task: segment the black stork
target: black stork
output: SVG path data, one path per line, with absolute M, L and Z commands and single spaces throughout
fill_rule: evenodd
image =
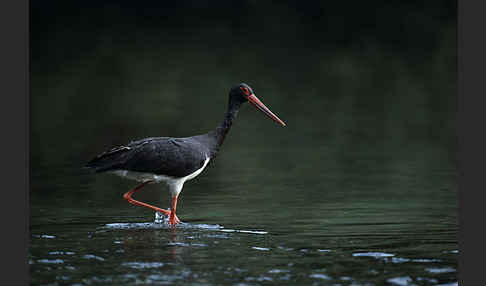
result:
M 205 134 L 182 138 L 156 137 L 133 141 L 126 145 L 113 148 L 97 156 L 85 166 L 97 172 L 111 172 L 123 177 L 141 182 L 138 186 L 124 194 L 124 197 L 129 203 L 149 208 L 169 216 L 169 225 L 173 226 L 181 222 L 176 215 L 177 200 L 185 182 L 194 178 L 202 172 L 210 160 L 216 156 L 242 104 L 248 101 L 257 108 L 279 124 L 285 127 L 285 123 L 269 110 L 255 95 L 251 87 L 244 83 L 231 87 L 229 94 L 229 104 L 222 123 L 216 129 Z M 159 183 L 167 182 L 172 199 L 170 210 L 163 209 L 135 200 L 130 196 L 149 183 Z

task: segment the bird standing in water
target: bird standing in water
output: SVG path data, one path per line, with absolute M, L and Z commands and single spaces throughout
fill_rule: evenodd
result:
M 173 226 L 181 222 L 176 215 L 177 200 L 185 182 L 194 178 L 202 172 L 209 162 L 218 152 L 239 110 L 243 103 L 249 102 L 279 124 L 285 127 L 285 123 L 269 110 L 255 95 L 250 87 L 245 82 L 230 88 L 229 97 L 229 104 L 222 123 L 214 130 L 205 134 L 182 138 L 160 137 L 147 138 L 132 142 L 124 146 L 116 147 L 99 155 L 85 165 L 97 172 L 111 172 L 121 176 L 141 182 L 141 184 L 122 196 L 130 203 L 149 208 L 157 212 L 163 213 L 169 217 L 169 225 Z M 135 200 L 130 196 L 149 183 L 159 183 L 167 182 L 172 199 L 171 208 L 166 210 Z

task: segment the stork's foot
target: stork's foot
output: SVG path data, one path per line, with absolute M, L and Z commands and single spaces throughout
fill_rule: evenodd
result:
M 168 222 L 170 226 L 175 226 L 175 225 L 180 223 L 181 222 L 177 216 L 176 215 L 176 209 L 178 198 L 178 197 L 176 194 L 172 199 L 172 204 L 170 210 L 169 220 Z
M 176 214 L 171 212 L 171 215 L 170 213 L 168 224 L 172 226 L 176 225 L 177 224 L 181 223 L 180 219 L 176 216 Z

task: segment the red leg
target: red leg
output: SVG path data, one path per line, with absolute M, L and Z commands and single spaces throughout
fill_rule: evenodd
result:
M 173 198 L 171 207 L 170 212 L 169 221 L 169 225 L 173 225 L 178 224 L 181 222 L 177 216 L 176 215 L 176 208 L 177 204 L 178 196 L 174 196 Z
M 141 206 L 146 207 L 159 212 L 164 213 L 164 214 L 169 216 L 172 212 L 168 210 L 163 209 L 144 203 L 136 200 L 131 197 L 134 193 L 152 181 L 147 181 L 136 187 L 132 190 L 127 192 L 123 195 L 123 198 L 127 200 L 128 202 L 132 204 Z

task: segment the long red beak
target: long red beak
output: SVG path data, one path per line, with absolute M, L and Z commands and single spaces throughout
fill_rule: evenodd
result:
M 273 120 L 278 123 L 282 125 L 282 126 L 286 126 L 286 124 L 281 120 L 264 105 L 254 94 L 250 94 L 252 95 L 247 96 L 248 101 L 257 108 L 264 113 Z

